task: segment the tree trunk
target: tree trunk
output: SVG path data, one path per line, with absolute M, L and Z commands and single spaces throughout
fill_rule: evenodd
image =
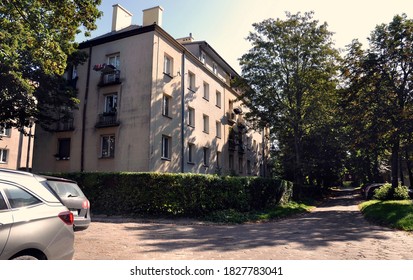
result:
M 399 164 L 399 156 L 400 140 L 400 136 L 396 135 L 394 140 L 393 142 L 391 158 L 391 173 L 392 177 L 391 179 L 392 187 L 389 196 L 392 197 L 397 186 L 398 186 L 399 182 L 398 178 L 399 174 L 398 170 Z
M 405 150 L 406 163 L 407 169 L 409 180 L 409 185 L 410 187 L 408 188 L 412 188 L 413 180 L 412 166 L 411 164 L 410 157 L 407 146 Z

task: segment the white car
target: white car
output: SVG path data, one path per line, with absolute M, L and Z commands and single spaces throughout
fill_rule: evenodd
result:
M 68 210 L 62 203 L 55 193 L 45 186 L 46 179 L 31 173 L 4 169 L 0 169 L 0 260 L 14 259 L 35 260 L 51 260 L 72 259 L 74 254 L 74 233 L 73 226 L 74 220 L 73 213 Z

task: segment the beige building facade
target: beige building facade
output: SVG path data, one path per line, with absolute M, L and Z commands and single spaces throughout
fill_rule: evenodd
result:
M 33 169 L 38 172 L 51 171 L 123 171 L 219 174 L 264 175 L 267 150 L 264 130 L 260 131 L 253 130 L 243 118 L 246 110 L 238 99 L 238 93 L 230 84 L 232 77 L 238 75 L 207 42 L 193 40 L 192 36 L 175 40 L 162 27 L 162 7 L 155 7 L 143 11 L 143 26 L 130 25 L 132 15 L 120 5 L 114 5 L 112 32 L 80 44 L 79 49 L 89 54 L 89 60 L 70 74 L 69 78 L 77 80 L 78 97 L 81 102 L 78 110 L 73 113 L 73 122 L 50 133 L 37 128 L 33 164 Z
M 4 168 L 20 170 L 31 170 L 32 166 L 33 142 L 33 136 L 35 129 L 35 125 L 31 128 L 27 128 L 27 133 L 26 135 L 15 128 L 5 128 L 0 125 L 0 168 Z

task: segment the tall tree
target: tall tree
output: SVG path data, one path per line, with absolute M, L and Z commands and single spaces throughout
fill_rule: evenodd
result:
M 401 150 L 401 143 L 410 137 L 413 131 L 412 127 L 413 117 L 413 21 L 404 14 L 395 16 L 390 24 L 383 24 L 376 26 L 369 39 L 369 48 L 365 51 L 358 49 L 357 59 L 347 60 L 348 66 L 344 73 L 349 77 L 348 88 L 352 94 L 359 97 L 355 102 L 353 108 L 357 106 L 363 107 L 364 115 L 374 117 L 366 120 L 364 124 L 370 126 L 381 138 L 381 143 L 386 145 L 391 153 L 391 172 L 393 189 L 398 185 Z M 363 106 L 368 100 L 368 106 Z M 362 134 L 366 136 L 366 130 Z M 354 44 L 352 49 L 356 50 Z
M 240 62 L 242 69 L 242 74 L 248 87 L 244 88 L 244 100 L 251 110 L 250 117 L 260 120 L 271 125 L 271 130 L 283 136 L 279 147 L 286 147 L 293 154 L 292 169 L 289 173 L 294 175 L 295 186 L 301 187 L 304 181 L 303 141 L 309 130 L 318 124 L 325 116 L 322 112 L 323 103 L 335 89 L 338 53 L 333 47 L 332 33 L 328 31 L 326 23 L 320 25 L 318 21 L 313 19 L 313 12 L 303 14 L 299 13 L 294 15 L 286 12 L 287 20 L 269 19 L 253 25 L 255 32 L 251 32 L 246 39 L 252 43 L 252 49 L 241 57 Z
M 74 0 L 51 1 L 35 0 L 0 0 L 0 122 L 22 129 L 28 125 L 31 117 L 41 118 L 36 104 L 46 104 L 50 101 L 42 91 L 52 79 L 56 83 L 66 69 L 68 57 L 76 50 L 75 36 L 82 26 L 87 34 L 96 28 L 95 21 L 102 15 L 97 7 L 102 0 L 84 0 L 80 1 Z M 54 90 L 63 96 L 68 91 L 59 86 L 62 90 Z M 70 94 L 66 100 L 72 100 L 74 94 Z

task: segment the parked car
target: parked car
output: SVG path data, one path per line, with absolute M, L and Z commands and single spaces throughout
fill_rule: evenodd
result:
M 361 188 L 362 195 L 364 199 L 368 200 L 372 199 L 374 195 L 374 191 L 384 185 L 384 183 L 369 183 L 371 184 L 367 184 Z
M 6 169 L 0 169 L 0 260 L 14 259 L 33 260 L 51 260 L 72 259 L 74 254 L 74 234 L 73 225 L 74 219 L 73 215 L 48 186 L 45 178 L 30 173 Z
M 89 226 L 91 221 L 91 217 L 90 202 L 84 194 L 78 185 L 76 181 L 69 180 L 67 179 L 49 176 L 44 176 L 47 180 L 48 185 L 55 191 L 62 201 L 65 206 L 73 213 L 74 217 L 74 227 L 75 231 L 87 229 Z

